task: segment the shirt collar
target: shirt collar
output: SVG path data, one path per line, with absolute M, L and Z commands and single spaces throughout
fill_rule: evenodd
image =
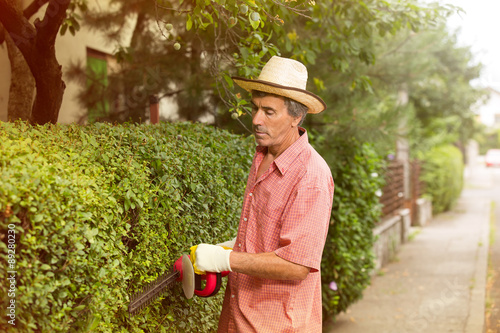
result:
M 276 166 L 282 175 L 285 173 L 296 160 L 301 153 L 308 145 L 308 139 L 307 132 L 303 127 L 298 127 L 300 135 L 299 139 L 297 140 L 275 159 L 273 162 Z M 265 154 L 267 151 L 267 147 L 258 146 L 256 151 Z

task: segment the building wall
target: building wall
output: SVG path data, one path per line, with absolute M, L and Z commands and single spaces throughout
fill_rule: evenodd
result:
M 78 83 L 69 81 L 64 75 L 65 72 L 72 63 L 80 63 L 85 64 L 87 55 L 87 47 L 109 54 L 112 54 L 116 46 L 107 42 L 99 35 L 90 31 L 83 26 L 82 29 L 74 36 L 68 33 L 63 36 L 59 36 L 56 41 L 56 51 L 58 61 L 63 67 L 63 78 L 66 84 L 66 88 L 59 115 L 58 122 L 63 123 L 68 123 L 77 122 L 82 116 L 86 114 L 86 110 L 79 105 L 76 100 L 76 95 L 82 87 Z

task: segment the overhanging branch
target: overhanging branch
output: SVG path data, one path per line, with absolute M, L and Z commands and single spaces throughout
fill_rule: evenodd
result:
M 23 15 L 26 19 L 30 19 L 33 15 L 37 13 L 40 8 L 47 3 L 48 3 L 49 0 L 36 0 L 38 1 L 34 1 L 23 11 Z M 0 24 L 0 45 L 5 41 L 5 37 L 6 29 L 2 26 L 4 25 Z
M 2 45 L 5 40 L 5 30 L 2 24 L 0 22 L 0 45 Z
M 37 13 L 40 8 L 47 3 L 48 3 L 49 0 L 35 0 L 37 1 L 33 1 L 23 12 L 24 17 L 28 19 L 36 13 Z
M 54 45 L 57 34 L 63 22 L 66 17 L 66 11 L 68 7 L 71 0 L 48 0 L 49 4 L 46 10 L 44 17 L 42 21 L 35 21 L 35 25 L 37 29 L 38 33 L 37 40 L 37 46 L 42 49 L 44 46 L 39 44 L 42 43 L 46 45 Z
M 5 30 L 9 33 L 17 47 L 18 47 L 25 57 L 30 55 L 34 55 L 33 48 L 33 40 L 36 36 L 36 30 L 23 15 L 22 12 L 18 11 L 4 0 L 0 0 L 0 21 L 3 25 Z

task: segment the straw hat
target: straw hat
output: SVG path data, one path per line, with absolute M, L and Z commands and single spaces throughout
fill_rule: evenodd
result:
M 308 107 L 308 113 L 318 113 L 323 111 L 326 107 L 325 102 L 318 96 L 306 90 L 306 87 L 308 75 L 306 67 L 301 63 L 296 60 L 274 56 L 265 64 L 257 80 L 255 80 L 238 77 L 231 77 L 239 86 L 248 91 L 256 90 L 270 93 L 286 97 L 301 103 Z

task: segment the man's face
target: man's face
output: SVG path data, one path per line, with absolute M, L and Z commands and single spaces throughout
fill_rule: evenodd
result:
M 258 145 L 268 147 L 270 151 L 281 153 L 284 150 L 295 141 L 298 134 L 297 128 L 300 118 L 294 118 L 289 115 L 283 98 L 275 96 L 267 96 L 263 97 L 252 97 L 252 121 L 255 138 Z

